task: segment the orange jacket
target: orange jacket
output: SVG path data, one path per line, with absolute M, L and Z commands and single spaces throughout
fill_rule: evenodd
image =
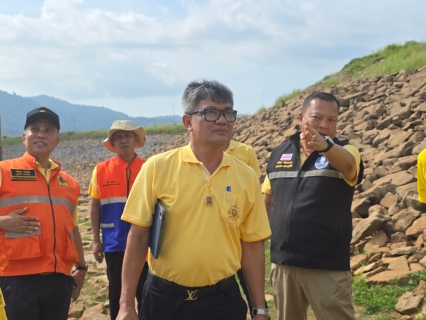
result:
M 39 231 L 32 234 L 24 234 L 0 231 L 0 276 L 13 276 L 35 274 L 49 272 L 55 272 L 70 275 L 72 267 L 79 259 L 73 239 L 73 233 L 74 225 L 73 216 L 80 192 L 79 184 L 75 179 L 60 170 L 60 163 L 58 168 L 52 170 L 49 184 L 36 167 L 35 158 L 26 153 L 21 157 L 0 162 L 0 168 L 2 175 L 2 181 L 0 189 L 0 215 L 4 216 L 17 209 L 28 208 L 22 215 L 35 216 L 39 218 L 40 226 Z
M 124 252 L 126 247 L 127 236 L 130 230 L 131 224 L 120 219 L 123 212 L 127 199 L 128 195 L 139 172 L 145 160 L 141 159 L 136 155 L 133 161 L 129 164 L 117 156 L 111 159 L 105 161 L 97 165 L 97 181 L 101 205 L 100 210 L 100 219 L 102 232 L 103 246 L 104 252 Z

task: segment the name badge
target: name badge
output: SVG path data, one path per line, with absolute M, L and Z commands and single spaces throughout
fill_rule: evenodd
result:
M 14 181 L 36 181 L 37 179 L 36 173 L 35 169 L 10 169 L 11 176 L 11 180 Z

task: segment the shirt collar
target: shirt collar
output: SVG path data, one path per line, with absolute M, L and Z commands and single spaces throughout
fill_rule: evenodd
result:
M 234 150 L 235 148 L 236 150 L 236 143 L 235 145 L 234 141 L 233 142 L 232 139 L 228 145 L 227 150 L 226 148 L 225 153 L 228 153 Z
M 49 160 L 50 168 L 48 169 L 52 170 L 58 168 L 58 164 L 53 161 L 53 160 L 49 158 Z M 42 169 L 43 169 L 41 165 L 38 161 L 35 161 L 36 164 L 39 170 Z
M 27 160 L 29 162 L 35 164 L 39 168 L 41 168 L 41 166 L 39 162 L 37 162 L 35 157 L 31 155 L 27 152 L 25 152 L 23 156 L 23 158 Z M 60 167 L 60 164 L 52 159 L 50 157 L 49 159 L 50 169 L 55 169 Z
M 200 164 L 201 163 L 197 158 L 194 153 L 190 144 L 189 142 L 189 144 L 183 147 L 182 148 L 182 160 L 183 162 L 192 163 L 196 163 Z M 231 166 L 231 156 L 227 154 L 224 151 L 223 155 L 219 168 L 222 167 L 227 167 Z

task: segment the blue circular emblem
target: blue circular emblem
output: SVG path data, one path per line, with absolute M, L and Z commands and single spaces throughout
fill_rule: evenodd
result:
M 315 164 L 315 168 L 318 169 L 322 169 L 326 167 L 329 163 L 329 162 L 325 156 L 322 156 L 316 160 Z

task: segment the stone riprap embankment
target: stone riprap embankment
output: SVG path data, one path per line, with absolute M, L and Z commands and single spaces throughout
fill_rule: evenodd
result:
M 87 189 L 94 166 L 98 163 L 114 156 L 115 155 L 105 148 L 102 144 L 103 139 L 87 139 L 85 140 L 69 140 L 60 142 L 52 154 L 52 158 L 61 162 L 64 171 L 65 171 L 77 179 L 81 185 L 82 189 L 82 193 L 87 193 Z M 145 146 L 136 150 L 136 153 L 143 158 L 153 150 L 162 144 L 172 139 L 175 135 L 149 135 Z M 25 152 L 25 148 L 23 144 L 3 147 L 3 160 L 18 157 L 19 157 Z

